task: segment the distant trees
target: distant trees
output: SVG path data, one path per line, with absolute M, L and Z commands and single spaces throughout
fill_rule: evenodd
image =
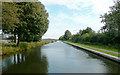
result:
M 85 28 L 87 29 L 81 30 L 76 34 L 72 35 L 69 40 L 73 42 L 78 42 L 76 43 L 81 42 L 91 42 L 93 37 L 95 34 L 95 32 L 89 27 Z
M 101 15 L 102 21 L 100 22 L 104 23 L 104 26 L 100 29 L 98 33 L 96 33 L 89 27 L 85 28 L 87 29 L 81 30 L 76 34 L 72 35 L 69 39 L 69 41 L 75 42 L 77 43 L 81 42 L 83 43 L 96 44 L 111 45 L 113 45 L 120 48 L 120 1 L 118 1 L 120 0 L 116 1 L 114 6 L 110 7 L 111 11 L 108 12 L 110 13 L 106 13 L 103 15 Z M 63 40 L 63 39 L 59 39 L 62 40 Z M 64 38 L 64 36 L 62 37 Z
M 65 37 L 61 36 L 60 35 L 59 40 L 64 40 L 64 38 Z
M 71 32 L 68 30 L 66 30 L 64 36 L 64 40 L 69 40 L 69 39 L 71 36 Z
M 76 34 L 72 35 L 70 34 L 72 33 L 68 30 L 66 30 L 64 35 L 59 38 L 61 40 L 69 40 L 74 42 L 78 42 L 82 41 L 83 42 L 84 41 L 89 42 L 93 40 L 91 40 L 92 38 L 95 34 L 95 32 L 89 27 L 85 28 L 87 29 L 81 30 Z
M 3 32 L 8 34 L 11 33 L 9 34 L 14 34 L 15 39 L 16 41 L 16 35 L 18 36 L 18 40 L 17 45 L 19 45 L 19 42 L 22 41 L 33 42 L 40 41 L 42 36 L 43 36 L 46 31 L 47 31 L 49 22 L 48 18 L 48 14 L 43 4 L 40 3 L 42 2 L 13 2 L 15 3 L 11 2 L 3 2 L 2 5 L 3 6 L 2 11 L 2 22 L 3 20 L 2 25 L 3 27 L 2 28 Z
M 69 39 L 71 36 L 71 32 L 68 30 L 66 30 L 64 35 L 59 38 L 61 40 L 69 40 Z

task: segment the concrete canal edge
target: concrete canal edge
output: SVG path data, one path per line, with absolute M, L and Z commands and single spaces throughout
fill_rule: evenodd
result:
M 120 57 L 113 56 L 108 54 L 110 54 L 102 53 L 103 52 L 95 51 L 96 50 L 88 49 L 89 48 L 81 47 L 81 46 L 76 46 L 76 45 L 69 43 L 64 42 L 64 43 L 74 46 L 75 47 L 88 51 L 87 51 L 95 54 L 101 56 L 108 59 L 114 61 L 114 62 L 120 63 Z M 63 42 L 63 41 L 62 41 Z

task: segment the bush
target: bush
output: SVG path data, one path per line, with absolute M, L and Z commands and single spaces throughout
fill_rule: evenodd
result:
M 25 42 L 21 42 L 19 47 L 22 49 L 28 49 L 28 44 Z
M 53 41 L 43 41 L 39 42 L 28 42 L 30 43 L 26 42 L 21 42 L 19 46 L 16 46 L 16 43 L 3 43 L 2 46 L 2 55 L 16 52 L 18 51 L 29 50 L 32 48 L 39 46 L 41 46 L 45 44 L 51 43 Z
M 4 46 L 6 47 L 2 47 L 2 52 L 3 56 L 5 54 L 7 54 L 19 51 L 21 49 L 18 47 L 8 47 Z

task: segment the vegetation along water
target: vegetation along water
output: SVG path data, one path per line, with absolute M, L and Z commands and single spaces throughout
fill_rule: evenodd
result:
M 84 29 L 80 29 L 76 34 L 72 34 L 69 29 L 65 31 L 64 35 L 61 36 L 59 33 L 63 33 L 54 31 L 52 34 L 47 33 L 50 37 L 56 34 L 53 34 L 56 33 L 60 36 L 59 38 L 59 42 L 58 39 L 43 39 L 43 36 L 47 31 L 49 27 L 49 23 L 53 23 L 48 21 L 53 17 L 54 17 L 54 21 L 59 23 L 59 21 L 56 21 L 56 13 L 51 13 L 55 15 L 49 18 L 49 14 L 44 5 L 38 0 L 33 0 L 37 2 L 4 2 L 0 3 L 0 4 L 2 11 L 0 11 L 2 18 L 1 17 L 2 21 L 0 19 L 0 23 L 2 23 L 2 28 L 0 25 L 0 46 L 1 44 L 0 51 L 0 72 L 1 74 L 10 73 L 114 73 L 118 74 L 119 72 L 120 64 L 109 60 L 94 54 L 78 48 L 72 46 L 64 43 L 62 41 L 87 48 L 108 54 L 118 58 L 120 57 L 120 1 L 116 0 L 116 1 L 112 7 L 110 7 L 110 11 L 100 16 L 101 22 L 105 25 L 103 26 L 102 26 L 100 30 L 96 31 L 94 31 L 92 27 L 87 27 Z M 65 16 L 62 13 L 60 16 L 61 17 Z M 53 10 L 48 10 L 51 11 L 55 11 Z M 60 22 L 62 21 L 59 18 Z M 53 27 L 54 29 L 57 27 Z M 65 17 L 67 17 L 66 14 Z M 21 1 L 23 0 L 18 0 Z M 70 25 L 72 24 L 71 22 Z
M 120 55 L 119 56 L 120 52 L 120 11 L 119 13 L 120 9 L 120 1 L 119 1 L 117 2 L 116 2 L 114 6 L 110 7 L 111 11 L 110 9 L 109 13 L 106 13 L 100 17 L 103 20 L 100 22 L 104 23 L 104 26 L 97 32 L 95 32 L 92 28 L 88 27 L 87 28 L 82 30 L 80 29 L 78 32 L 78 33 L 72 35 L 70 31 L 68 30 L 65 31 L 65 34 L 60 37 L 59 40 L 68 41 L 72 43 L 74 43 L 78 45 L 82 46 L 95 50 L 105 53 L 110 54 L 114 56 L 115 56 L 119 57 Z

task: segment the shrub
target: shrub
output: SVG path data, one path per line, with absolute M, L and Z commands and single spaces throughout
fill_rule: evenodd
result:
M 30 43 L 26 42 L 21 42 L 19 46 L 16 46 L 16 43 L 3 43 L 2 46 L 2 53 L 3 55 L 6 54 L 17 52 L 17 51 L 30 50 L 30 48 L 35 48 L 33 47 L 41 46 L 45 44 L 47 44 L 53 41 L 42 41 L 40 42 L 28 42 Z
M 19 49 L 25 50 L 29 48 L 28 45 L 28 43 L 26 42 L 21 42 L 19 47 L 21 48 Z

